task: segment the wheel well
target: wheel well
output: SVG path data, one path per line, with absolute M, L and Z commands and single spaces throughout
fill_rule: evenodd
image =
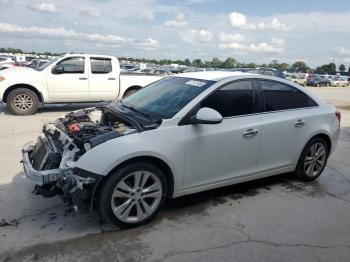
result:
M 167 198 L 171 198 L 173 196 L 174 186 L 174 179 L 173 174 L 169 166 L 162 160 L 156 157 L 148 156 L 141 156 L 139 157 L 135 157 L 127 160 L 121 163 L 114 168 L 113 169 L 108 175 L 103 178 L 104 181 L 102 181 L 101 185 L 102 187 L 103 182 L 107 180 L 108 177 L 117 169 L 123 166 L 138 162 L 147 162 L 152 164 L 156 166 L 162 170 L 166 178 L 168 186 L 169 193 Z
M 135 85 L 135 86 L 128 87 L 124 92 L 123 97 L 125 97 L 125 95 L 128 91 L 133 90 L 139 90 L 143 87 L 139 86 Z
M 328 147 L 329 153 L 331 150 L 332 145 L 330 137 L 328 135 L 321 133 L 323 134 L 318 134 L 311 138 L 310 140 L 316 138 L 320 138 L 326 141 Z
M 43 98 L 41 93 L 34 87 L 30 85 L 26 84 L 15 84 L 17 85 L 10 86 L 5 92 L 3 98 L 3 102 L 6 102 L 8 96 L 10 92 L 18 88 L 26 88 L 34 92 L 35 92 L 38 97 L 40 102 L 43 102 Z

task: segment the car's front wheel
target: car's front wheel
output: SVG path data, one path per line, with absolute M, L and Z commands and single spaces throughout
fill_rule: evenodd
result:
M 120 168 L 115 171 L 104 184 L 103 188 L 101 189 L 99 201 L 101 214 L 103 219 L 114 222 L 122 228 L 127 228 L 139 226 L 147 223 L 152 220 L 152 219 L 165 202 L 168 190 L 166 178 L 162 170 L 152 164 L 146 162 L 144 163 L 134 163 Z
M 29 89 L 25 88 L 19 88 L 12 90 L 7 97 L 7 98 L 6 102 L 8 107 L 11 112 L 17 115 L 29 115 L 33 114 L 37 111 L 40 102 L 38 97 L 36 93 Z
M 317 137 L 308 142 L 304 148 L 301 154 L 296 170 L 296 174 L 302 179 L 306 181 L 312 181 L 319 177 L 323 171 L 327 163 L 329 151 L 328 145 L 324 139 Z

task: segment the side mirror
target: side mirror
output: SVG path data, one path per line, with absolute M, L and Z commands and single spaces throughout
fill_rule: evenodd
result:
M 52 71 L 53 74 L 60 74 L 64 73 L 64 67 L 62 66 L 55 66 Z
M 221 114 L 212 108 L 204 107 L 199 110 L 192 121 L 193 123 L 198 124 L 218 124 L 222 122 L 223 118 Z

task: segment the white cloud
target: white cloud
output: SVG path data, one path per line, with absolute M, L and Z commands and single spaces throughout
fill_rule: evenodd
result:
M 244 14 L 236 12 L 232 12 L 229 16 L 229 20 L 232 27 L 242 29 L 257 30 L 270 30 L 281 31 L 285 31 L 289 30 L 289 27 L 285 24 L 281 22 L 275 17 L 273 17 L 271 21 L 267 22 L 261 21 L 258 23 L 249 22 L 247 17 Z
M 269 30 L 284 31 L 288 31 L 289 29 L 285 24 L 281 23 L 278 19 L 274 17 L 271 21 L 270 23 L 260 22 L 261 23 L 257 24 L 257 28 L 263 30 Z
M 151 38 L 148 38 L 145 42 L 137 43 L 136 46 L 140 49 L 141 49 L 145 51 L 152 51 L 157 49 L 161 46 L 160 45 L 158 41 Z
M 285 40 L 282 38 L 272 38 L 271 43 L 276 45 L 277 46 L 283 46 L 285 44 Z
M 242 35 L 238 33 L 233 34 L 229 34 L 222 32 L 220 32 L 219 35 L 219 40 L 222 42 L 242 42 L 246 40 L 244 35 Z
M 92 9 L 84 9 L 86 10 L 82 10 L 79 12 L 83 15 L 93 17 L 99 17 L 100 15 L 101 14 L 97 11 Z
M 164 25 L 170 27 L 184 27 L 187 23 L 185 19 L 185 15 L 182 13 L 181 13 L 177 15 L 174 20 L 170 20 L 165 22 Z
M 27 6 L 30 8 L 37 11 L 48 13 L 57 13 L 58 11 L 56 5 L 51 3 L 43 3 L 39 5 L 37 5 Z
M 244 14 L 236 12 L 232 12 L 229 16 L 229 20 L 232 27 L 237 28 L 245 28 L 243 29 L 249 28 L 253 26 L 254 28 L 254 25 L 250 24 L 248 24 L 248 22 L 247 18 Z
M 104 35 L 98 34 L 92 34 L 76 32 L 70 29 L 66 29 L 63 27 L 58 28 L 40 27 L 25 27 L 14 24 L 0 23 L 0 32 L 5 33 L 19 33 L 19 36 L 31 36 L 29 37 L 41 36 L 46 38 L 57 39 L 64 39 L 86 41 L 91 41 L 104 43 L 109 44 L 118 44 L 127 42 L 131 42 L 134 40 L 111 34 Z
M 262 54 L 279 54 L 283 52 L 284 50 L 284 41 L 283 39 L 273 38 L 270 43 L 263 42 L 255 44 L 255 43 L 250 44 L 246 44 L 234 42 L 226 43 L 220 43 L 219 46 L 220 49 L 231 49 L 239 51 L 250 52 Z
M 148 20 L 149 21 L 153 21 L 155 17 L 154 13 L 151 11 L 146 11 L 142 12 L 139 16 L 140 19 Z
M 350 58 L 350 49 L 348 49 L 344 47 L 335 47 L 334 50 L 336 54 L 342 57 Z
M 211 31 L 202 29 L 200 30 L 193 29 L 183 35 L 182 38 L 183 41 L 189 43 L 193 43 L 198 42 L 203 43 L 210 42 L 213 38 L 213 33 L 212 35 Z
M 323 32 L 329 31 L 333 33 L 336 32 L 350 32 L 349 24 L 344 21 L 349 21 L 350 17 L 350 11 L 340 12 L 324 12 L 315 11 L 309 12 L 288 13 L 276 15 L 274 16 L 281 21 L 294 21 L 288 25 L 292 30 L 296 32 L 303 31 L 310 31 L 310 33 Z

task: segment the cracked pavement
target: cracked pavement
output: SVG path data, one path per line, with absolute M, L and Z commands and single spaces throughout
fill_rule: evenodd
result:
M 79 212 L 75 216 L 64 213 L 63 204 L 58 197 L 47 199 L 31 195 L 31 183 L 24 179 L 20 162 L 20 149 L 23 144 L 36 138 L 43 123 L 55 119 L 66 111 L 75 110 L 81 106 L 49 106 L 41 110 L 35 116 L 17 117 L 10 115 L 3 105 L 0 105 L 0 200 L 0 220 L 17 221 L 17 226 L 0 226 L 0 261 L 170 261 L 318 261 L 350 261 L 350 111 L 342 109 L 342 130 L 337 150 L 331 157 L 325 171 L 319 179 L 310 183 L 305 183 L 295 179 L 290 173 L 180 198 L 169 201 L 162 211 L 151 224 L 139 228 L 121 231 L 112 225 L 100 224 L 97 216 L 90 216 L 84 212 Z M 322 98 L 334 102 L 333 97 L 323 90 Z M 350 98 L 350 89 L 345 91 Z

